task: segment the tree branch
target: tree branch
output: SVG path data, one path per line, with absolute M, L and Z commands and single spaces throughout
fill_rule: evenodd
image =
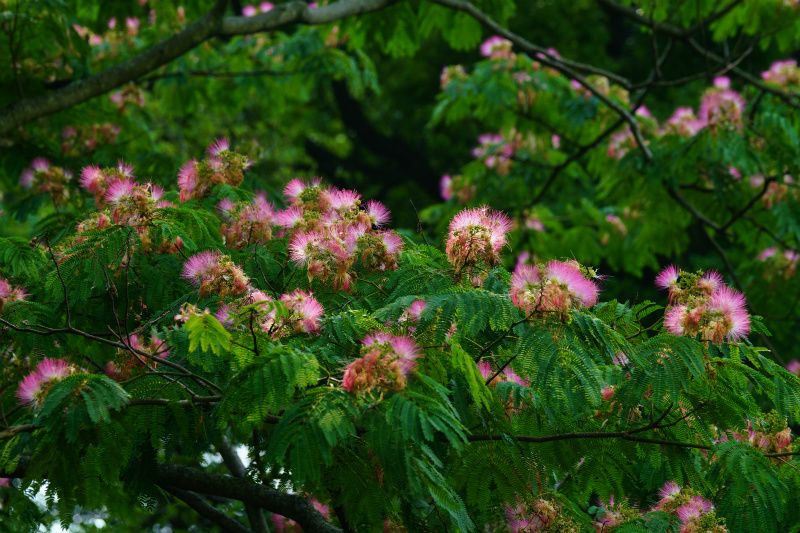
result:
M 206 502 L 201 496 L 193 492 L 169 486 L 162 486 L 163 489 L 184 502 L 195 511 L 199 515 L 207 519 L 221 528 L 223 532 L 234 533 L 250 533 L 250 530 L 245 527 L 240 523 Z
M 327 522 L 308 500 L 299 495 L 285 493 L 264 485 L 255 484 L 246 480 L 227 475 L 210 473 L 186 466 L 161 464 L 156 467 L 156 482 L 161 486 L 168 486 L 200 493 L 220 496 L 234 499 L 260 507 L 295 520 L 306 531 L 329 533 L 341 533 L 340 529 Z
M 599 91 L 577 71 L 593 72 L 604 76 L 627 88 L 631 86 L 630 82 L 626 79 L 613 73 L 587 65 L 555 56 L 545 49 L 534 44 L 502 26 L 482 11 L 470 3 L 462 0 L 433 0 L 435 3 L 468 13 L 479 22 L 499 35 L 511 41 L 525 52 L 534 54 L 537 60 L 546 65 L 573 79 L 620 116 L 630 127 L 638 146 L 647 160 L 652 160 L 652 153 L 646 145 L 643 136 L 634 116 L 628 109 Z
M 246 469 L 236 451 L 227 439 L 223 435 L 216 444 L 216 447 L 223 459 L 224 463 L 232 475 L 238 478 L 244 479 L 248 479 Z M 260 507 L 249 503 L 245 503 L 246 512 L 252 529 L 257 533 L 266 533 L 269 531 L 263 514 Z
M 137 56 L 87 78 L 76 81 L 60 89 L 37 96 L 23 99 L 5 108 L 0 111 L 0 135 L 28 122 L 69 108 L 137 79 L 174 60 L 213 37 L 252 34 L 276 29 L 297 22 L 313 25 L 327 23 L 347 17 L 381 9 L 391 4 L 396 0 L 341 0 L 332 4 L 312 9 L 304 2 L 295 0 L 277 6 L 271 11 L 252 17 L 223 16 L 225 1 L 220 1 L 204 16 L 173 36 L 149 48 Z

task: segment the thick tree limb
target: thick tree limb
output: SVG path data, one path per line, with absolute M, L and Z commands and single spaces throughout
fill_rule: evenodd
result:
M 43 117 L 74 106 L 139 78 L 172 61 L 206 41 L 217 36 L 230 36 L 256 33 L 273 30 L 292 23 L 323 24 L 351 16 L 382 9 L 396 0 L 341 0 L 332 4 L 312 9 L 304 2 L 296 0 L 291 2 L 278 5 L 270 12 L 251 17 L 223 17 L 224 2 L 218 2 L 211 11 L 173 36 L 145 50 L 141 54 L 92 76 L 72 83 L 60 89 L 34 97 L 22 99 L 0 111 L 0 134 L 6 133 L 19 126 L 38 118 Z
M 224 463 L 232 475 L 238 478 L 247 479 L 247 472 L 245 467 L 234 448 L 225 437 L 221 437 L 216 447 L 222 457 Z M 264 515 L 259 507 L 249 503 L 245 503 L 246 510 L 251 527 L 256 533 L 267 533 L 269 530 L 266 523 Z
M 156 473 L 156 481 L 160 485 L 239 500 L 245 503 L 255 505 L 295 520 L 306 532 L 341 533 L 340 529 L 328 523 L 309 501 L 301 496 L 282 492 L 267 486 L 255 484 L 243 479 L 221 474 L 207 473 L 191 467 L 176 465 L 158 465 Z
M 208 503 L 199 495 L 193 492 L 172 487 L 164 486 L 162 488 L 185 503 L 201 516 L 207 519 L 218 526 L 226 533 L 250 533 L 250 530 L 245 527 L 240 523 Z

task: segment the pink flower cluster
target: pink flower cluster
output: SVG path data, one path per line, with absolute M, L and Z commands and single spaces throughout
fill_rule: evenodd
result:
M 442 70 L 440 76 L 440 87 L 443 91 L 451 82 L 465 80 L 467 77 L 467 73 L 462 65 L 454 65 L 450 66 L 445 66 Z
M 440 180 L 440 193 L 442 198 L 447 201 L 455 197 L 461 203 L 466 203 L 474 197 L 476 189 L 474 185 L 469 184 L 463 176 L 459 175 L 453 176 L 447 175 L 443 175 Z
M 244 171 L 251 165 L 246 157 L 231 150 L 229 141 L 225 138 L 219 138 L 207 147 L 207 156 L 202 160 L 190 160 L 181 167 L 178 174 L 178 184 L 180 192 L 180 198 L 182 202 L 206 196 L 214 185 L 221 184 L 228 184 L 234 186 L 240 185 L 244 177 Z
M 448 237 L 446 243 L 446 256 L 458 274 L 466 270 L 471 274 L 476 274 L 468 271 L 497 265 L 500 261 L 500 254 L 507 241 L 507 234 L 512 228 L 512 221 L 504 214 L 484 207 L 461 210 L 450 222 Z
M 93 194 L 97 208 L 105 207 L 107 203 L 106 200 L 107 193 L 112 186 L 119 182 L 124 183 L 134 183 L 134 168 L 120 159 L 115 167 L 102 168 L 92 165 L 83 168 L 81 172 L 80 183 L 81 187 Z M 120 185 L 117 190 L 127 187 L 127 185 Z
M 40 157 L 33 159 L 29 167 L 23 170 L 19 182 L 24 189 L 32 189 L 40 193 L 49 194 L 55 203 L 60 204 L 65 202 L 69 197 L 68 183 L 72 180 L 72 173 L 64 168 L 52 165 L 47 159 Z
M 17 392 L 17 396 L 21 403 L 38 407 L 42 404 L 49 390 L 54 384 L 75 372 L 75 368 L 65 361 L 60 359 L 45 358 L 39 363 L 35 369 L 24 378 L 21 382 Z
M 681 528 L 680 533 L 727 533 L 727 529 L 715 514 L 713 503 L 687 488 L 682 488 L 673 481 L 669 481 L 658 491 L 661 498 L 653 507 L 653 511 L 662 511 L 675 515 L 680 520 Z
M 512 43 L 508 39 L 495 35 L 485 40 L 480 47 L 480 52 L 483 57 L 487 57 L 493 59 L 513 59 L 514 55 L 512 51 Z
M 260 12 L 262 13 L 266 13 L 272 10 L 275 6 L 270 2 L 261 2 L 259 6 L 251 5 L 247 5 L 243 6 L 242 11 L 242 15 L 246 17 L 252 17 L 256 15 Z
M 247 324 L 251 319 L 245 308 L 249 306 L 255 313 L 254 317 L 257 328 L 266 333 L 273 339 L 282 338 L 293 334 L 316 333 L 321 329 L 320 321 L 324 313 L 323 305 L 310 293 L 299 288 L 290 293 L 283 294 L 278 300 L 286 312 L 279 312 L 274 298 L 259 290 L 251 290 L 248 295 L 233 304 L 221 306 L 215 316 L 228 328 L 236 327 L 237 317 L 241 319 L 242 324 Z
M 116 108 L 122 113 L 125 109 L 125 108 L 131 105 L 138 107 L 142 107 L 145 105 L 144 94 L 143 90 L 137 85 L 131 84 L 117 91 L 110 93 L 109 98 Z
M 366 393 L 377 390 L 382 394 L 389 391 L 399 391 L 406 387 L 408 377 L 416 365 L 416 359 L 420 357 L 419 350 L 413 338 L 406 336 L 399 336 L 384 332 L 376 332 L 368 335 L 362 340 L 361 357 L 353 361 L 345 368 L 342 383 L 344 390 L 354 394 Z
M 726 77 L 716 77 L 713 85 L 702 94 L 698 114 L 690 107 L 678 107 L 670 118 L 661 127 L 645 107 L 639 108 L 636 113 L 636 119 L 646 137 L 659 137 L 667 135 L 675 135 L 683 137 L 693 137 L 705 128 L 713 132 L 722 129 L 741 129 L 743 125 L 743 115 L 745 107 L 745 101 L 739 93 L 730 88 L 730 80 Z M 607 150 L 608 156 L 617 159 L 622 159 L 628 152 L 637 147 L 631 128 L 627 125 L 611 136 Z
M 163 198 L 165 192 L 160 186 L 150 183 L 141 184 L 135 181 L 132 166 L 121 161 L 114 167 L 102 169 L 96 166 L 87 166 L 82 169 L 80 181 L 82 187 L 93 194 L 97 207 L 102 210 L 79 223 L 76 228 L 79 242 L 86 238 L 81 235 L 88 231 L 104 229 L 112 224 L 127 225 L 135 230 L 145 251 L 157 250 L 164 253 L 173 253 L 182 247 L 182 241 L 179 236 L 173 241 L 163 241 L 152 229 L 152 223 L 156 216 L 158 209 L 172 207 L 171 203 Z
M 62 131 L 62 143 L 61 148 L 64 155 L 75 157 L 85 153 L 93 152 L 99 146 L 108 145 L 116 143 L 121 130 L 119 125 L 111 123 L 96 123 L 94 124 L 89 124 L 70 126 L 64 127 Z
M 547 499 L 540 498 L 531 503 L 518 501 L 514 506 L 508 505 L 504 509 L 506 524 L 506 528 L 513 533 L 531 533 L 543 531 L 570 531 L 570 529 L 552 529 L 557 526 L 556 523 L 560 516 L 560 509 L 555 503 Z M 572 524 L 559 524 L 560 526 L 567 527 Z
M 143 370 L 145 367 L 153 369 L 157 368 L 157 363 L 151 360 L 132 353 L 127 349 L 118 349 L 116 360 L 107 362 L 104 370 L 105 374 L 115 380 L 120 381 L 128 379 L 138 370 Z M 157 334 L 153 333 L 148 341 L 144 342 L 138 334 L 132 334 L 128 336 L 126 344 L 132 349 L 141 352 L 147 353 L 160 359 L 164 359 L 168 358 L 170 354 L 169 349 L 165 341 L 160 338 Z
M 758 261 L 769 262 L 771 266 L 777 270 L 781 270 L 785 278 L 790 278 L 794 276 L 796 272 L 798 263 L 800 262 L 800 252 L 794 250 L 788 249 L 780 253 L 776 247 L 768 247 L 761 252 L 757 257 Z
M 761 76 L 764 81 L 770 84 L 786 88 L 795 88 L 800 86 L 800 71 L 795 60 L 788 59 L 774 62 L 767 71 L 762 72 Z
M 543 313 L 557 313 L 564 316 L 572 309 L 590 307 L 596 304 L 599 296 L 599 286 L 588 276 L 590 272 L 584 272 L 584 268 L 576 262 L 552 260 L 542 265 L 519 264 L 512 275 L 510 293 L 513 304 L 528 315 Z
M 487 134 L 479 135 L 478 141 L 479 145 L 472 150 L 472 156 L 477 159 L 482 160 L 485 166 L 490 169 L 494 169 L 499 175 L 505 175 L 509 172 L 514 154 L 518 147 L 518 143 L 513 139 L 509 141 L 500 134 Z
M 23 301 L 27 296 L 26 291 L 21 287 L 15 287 L 6 279 L 0 276 L 0 312 L 2 312 L 4 305 L 12 302 Z
M 674 335 L 695 337 L 699 336 L 702 340 L 717 343 L 725 341 L 736 341 L 746 336 L 750 330 L 750 317 L 746 309 L 746 303 L 744 295 L 725 285 L 720 275 L 713 271 L 703 274 L 693 274 L 682 271 L 674 266 L 668 266 L 656 277 L 656 286 L 669 291 L 669 303 L 664 318 L 664 328 Z
M 222 254 L 218 251 L 204 251 L 191 256 L 184 264 L 182 276 L 196 287 L 198 287 L 201 296 L 214 294 L 220 297 L 244 295 L 249 289 L 249 279 L 242 269 L 233 263 L 229 256 Z
M 397 266 L 397 256 L 403 246 L 403 241 L 396 232 L 379 229 L 388 222 L 390 215 L 388 209 L 380 202 L 370 201 L 363 205 L 360 194 L 354 191 L 322 186 L 318 178 L 308 183 L 295 178 L 286 185 L 284 192 L 290 206 L 276 214 L 275 219 L 288 232 L 290 257 L 296 264 L 306 268 L 309 281 L 318 278 L 331 283 L 336 289 L 349 290 L 353 280 L 353 268 L 358 264 L 370 271 L 394 270 Z
M 243 202 L 235 203 L 227 199 L 223 199 L 218 203 L 218 208 L 224 219 L 221 229 L 227 247 L 234 248 L 242 248 L 250 244 L 264 244 L 273 238 L 273 229 L 277 224 L 274 207 L 269 203 L 263 195 L 256 195 L 252 202 Z
M 743 114 L 745 106 L 745 102 L 741 95 L 730 88 L 730 80 L 726 77 L 717 77 L 714 81 L 714 85 L 705 91 L 701 100 L 698 116 L 700 123 L 706 127 L 715 128 L 730 128 L 741 129 L 743 125 Z
M 510 382 L 523 387 L 531 386 L 529 382 L 518 375 L 508 366 L 501 372 L 495 376 L 496 373 L 489 362 L 482 360 L 477 365 L 483 379 L 486 380 L 495 375 L 489 385 L 490 387 L 502 382 Z
M 403 312 L 398 319 L 398 324 L 409 324 L 408 330 L 412 332 L 416 330 L 415 324 L 418 323 L 423 313 L 427 307 L 427 304 L 425 300 L 418 299 L 412 302 Z
M 725 442 L 731 439 L 738 442 L 744 442 L 755 448 L 765 453 L 778 453 L 788 451 L 792 449 L 793 440 L 791 428 L 788 427 L 785 420 L 781 420 L 781 424 L 771 424 L 777 426 L 784 425 L 783 429 L 776 431 L 770 431 L 769 424 L 763 424 L 759 431 L 753 427 L 752 421 L 748 420 L 746 427 L 744 432 L 734 431 L 723 432 L 716 442 Z

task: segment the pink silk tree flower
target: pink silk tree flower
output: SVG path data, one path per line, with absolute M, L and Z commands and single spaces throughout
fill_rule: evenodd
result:
M 36 368 L 23 379 L 17 391 L 17 396 L 21 403 L 37 407 L 41 406 L 47 393 L 52 385 L 68 376 L 74 372 L 74 368 L 66 361 L 59 359 L 45 358 L 38 364 Z
M 448 238 L 446 244 L 446 253 L 449 261 L 459 273 L 464 268 L 484 263 L 490 265 L 494 265 L 500 262 L 500 253 L 507 241 L 507 234 L 512 228 L 511 220 L 503 213 L 491 210 L 486 207 L 461 210 L 450 222 Z

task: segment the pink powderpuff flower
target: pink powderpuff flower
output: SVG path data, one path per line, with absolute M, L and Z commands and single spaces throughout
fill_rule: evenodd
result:
M 56 382 L 61 380 L 73 373 L 74 369 L 66 361 L 58 359 L 44 358 L 37 366 L 34 370 L 23 379 L 17 392 L 17 396 L 23 405 L 25 404 L 37 406 L 41 405 L 47 390 Z
M 741 95 L 730 88 L 730 80 L 726 77 L 719 77 L 714 79 L 714 87 L 705 92 L 701 101 L 699 113 L 699 121 L 703 124 L 711 127 L 724 126 L 733 127 L 740 130 L 743 125 L 742 117 L 745 106 L 745 102 Z
M 210 294 L 215 294 L 220 297 L 235 295 L 242 295 L 250 290 L 249 279 L 241 269 L 231 261 L 230 257 L 222 255 L 218 250 L 199 252 L 191 257 L 185 262 L 181 276 L 199 289 L 200 296 L 206 296 Z
M 129 35 L 133 36 L 137 35 L 139 28 L 140 24 L 140 20 L 136 17 L 126 17 L 126 27 Z
M 758 260 L 763 262 L 768 260 L 770 258 L 774 257 L 777 253 L 777 248 L 773 246 L 774 247 L 769 247 L 761 251 L 757 257 Z
M 685 524 L 689 522 L 693 519 L 699 518 L 703 515 L 713 510 L 714 508 L 713 504 L 708 500 L 700 496 L 692 496 L 688 502 L 677 508 L 675 512 L 681 522 Z
M 662 510 L 680 494 L 681 488 L 675 481 L 667 481 L 659 491 L 660 500 L 656 504 L 653 509 L 656 510 Z
M 133 180 L 127 179 L 117 179 L 110 184 L 105 194 L 105 201 L 113 205 L 118 203 L 125 198 L 131 196 L 137 184 Z
M 223 137 L 220 137 L 210 144 L 207 149 L 207 153 L 209 157 L 213 159 L 218 157 L 224 152 L 230 150 L 230 144 L 227 138 Z
M 327 205 L 332 209 L 336 211 L 346 211 L 358 208 L 360 203 L 361 195 L 355 191 L 339 189 L 334 189 L 326 192 Z
M 224 215 L 228 215 L 235 207 L 235 203 L 228 198 L 223 198 L 218 202 L 217 207 L 218 211 Z
M 20 301 L 24 301 L 28 296 L 25 290 L 20 287 L 15 287 L 7 280 L 1 277 L 0 278 L 0 311 L 1 313 L 5 304 Z
M 721 275 L 715 271 L 707 271 L 697 282 L 697 287 L 701 290 L 708 294 L 712 294 L 720 288 L 724 286 L 724 281 Z
M 445 201 L 449 200 L 453 197 L 452 182 L 452 177 L 449 175 L 443 175 L 440 180 L 440 195 Z
M 798 69 L 796 61 L 792 59 L 775 61 L 770 67 L 769 70 L 762 72 L 761 76 L 766 82 L 783 87 L 800 84 L 800 69 Z
M 194 193 L 198 186 L 198 164 L 196 160 L 189 160 L 180 169 L 178 175 L 178 185 L 180 192 L 180 201 L 183 202 L 187 201 L 192 198 Z
M 490 378 L 494 373 L 490 363 L 482 359 L 477 365 L 479 371 L 483 379 L 486 380 Z
M 321 182 L 320 178 L 313 178 L 311 182 L 307 183 L 300 179 L 296 178 L 289 181 L 284 188 L 283 192 L 285 197 L 287 198 L 292 205 L 297 205 L 301 203 L 300 197 L 305 190 L 311 188 L 316 188 L 320 186 Z
M 373 200 L 369 200 L 366 205 L 366 212 L 373 226 L 380 227 L 388 223 L 390 219 L 390 213 L 386 206 L 380 202 Z
M 377 234 L 381 240 L 386 250 L 386 253 L 390 255 L 395 255 L 402 250 L 404 244 L 402 238 L 398 234 L 390 230 L 377 232 Z
M 354 394 L 378 389 L 382 391 L 401 390 L 406 386 L 407 377 L 413 370 L 416 364 L 416 360 L 420 355 L 416 344 L 412 338 L 404 336 L 397 336 L 384 332 L 376 332 L 366 336 L 362 342 L 362 357 L 351 362 L 345 369 L 342 382 L 343 389 Z
M 733 289 L 726 286 L 721 286 L 711 296 L 708 306 L 708 310 L 713 313 L 719 313 L 724 318 L 719 336 L 723 336 L 731 341 L 736 341 L 745 337 L 749 333 L 751 324 L 749 315 L 746 309 L 746 303 L 744 295 Z
M 262 13 L 266 13 L 270 11 L 274 8 L 273 4 L 269 2 L 264 2 L 260 3 L 259 8 Z
M 32 160 L 31 167 L 34 172 L 46 172 L 51 166 L 50 162 L 46 159 L 41 157 L 37 157 Z
M 522 387 L 527 387 L 531 384 L 529 382 L 517 374 L 514 370 L 509 367 L 506 367 L 503 372 L 504 378 L 505 381 L 513 383 Z
M 672 133 L 684 137 L 691 137 L 697 134 L 703 128 L 704 124 L 697 118 L 693 109 L 689 107 L 677 107 L 668 121 L 662 133 Z
M 487 207 L 461 210 L 451 221 L 449 227 L 449 234 L 446 245 L 446 252 L 448 259 L 458 272 L 465 267 L 473 266 L 482 262 L 492 265 L 497 264 L 500 259 L 499 255 L 506 242 L 507 234 L 512 228 L 511 220 L 503 213 L 491 210 Z
M 677 283 L 680 272 L 678 268 L 674 265 L 669 265 L 662 270 L 657 276 L 655 282 L 656 286 L 663 289 L 670 289 Z
M 290 259 L 299 265 L 303 266 L 307 266 L 309 262 L 323 247 L 323 237 L 321 233 L 314 231 L 298 231 L 291 239 L 289 243 L 289 255 Z
M 602 400 L 607 402 L 611 400 L 614 396 L 616 391 L 615 386 L 611 385 L 605 385 L 601 390 L 601 394 Z
M 687 320 L 688 314 L 688 307 L 684 305 L 670 306 L 665 313 L 664 320 L 664 325 L 665 329 L 674 335 L 678 336 L 682 336 L 686 333 L 686 329 L 683 323 Z
M 302 208 L 295 206 L 275 212 L 275 220 L 276 224 L 287 229 L 292 229 L 300 223 L 303 219 L 303 212 Z
M 481 56 L 493 58 L 507 57 L 511 54 L 512 45 L 511 41 L 496 35 L 491 37 L 490 37 L 483 42 L 480 47 Z
M 19 183 L 22 188 L 26 189 L 30 189 L 33 187 L 35 179 L 35 174 L 32 168 L 27 168 L 21 173 Z
M 218 265 L 222 254 L 215 250 L 213 251 L 203 251 L 192 256 L 185 262 L 182 273 L 182 276 L 196 286 L 199 287 L 203 278 L 214 270 Z
M 800 376 L 800 360 L 796 359 L 792 359 L 787 363 L 785 368 L 789 372 L 798 376 Z
M 320 331 L 320 320 L 324 313 L 324 309 L 320 302 L 315 298 L 312 293 L 304 291 L 300 289 L 297 289 L 291 293 L 281 296 L 280 301 L 284 303 L 289 310 L 296 316 L 299 332 L 308 333 L 314 333 Z
M 417 299 L 410 304 L 406 311 L 407 315 L 410 319 L 415 321 L 419 321 L 421 317 L 427 306 L 426 300 Z
M 86 190 L 94 194 L 102 191 L 106 184 L 106 177 L 103 171 L 98 167 L 94 165 L 90 165 L 83 168 L 81 172 L 80 185 Z
M 247 5 L 242 8 L 242 15 L 246 17 L 250 17 L 255 16 L 258 12 L 256 6 L 252 5 Z
M 595 282 L 585 277 L 578 265 L 572 262 L 567 262 L 552 260 L 546 264 L 546 275 L 549 281 L 553 281 L 566 288 L 571 295 L 577 298 L 578 307 L 590 307 L 596 304 L 599 296 L 599 287 Z

